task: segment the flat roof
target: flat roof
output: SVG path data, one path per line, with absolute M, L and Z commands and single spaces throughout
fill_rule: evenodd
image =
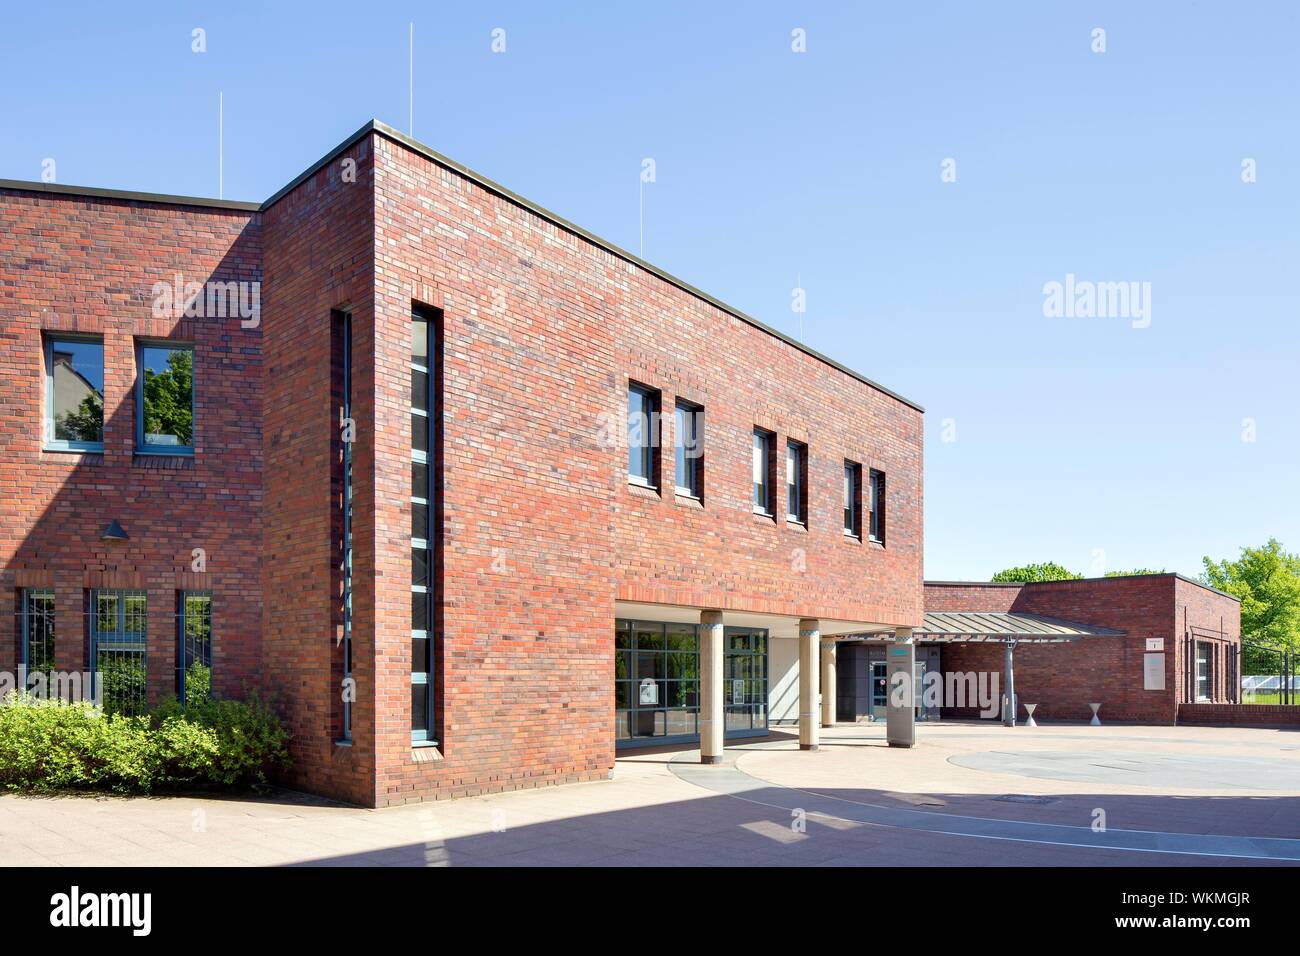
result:
M 262 203 L 252 203 L 11 180 L 0 180 L 0 189 L 42 192 L 52 194 L 259 212 L 264 212 L 366 135 L 378 134 L 421 155 L 440 166 L 515 204 L 734 317 L 778 339 L 846 375 L 924 414 L 924 407 L 882 385 L 620 247 L 586 230 L 376 119 L 371 119 L 306 170 Z
M 973 581 L 923 581 L 925 587 L 1010 587 L 1017 588 L 1029 586 L 1040 587 L 1142 578 L 1171 577 L 1231 599 L 1240 603 L 1241 599 L 1234 595 L 1177 572 L 1163 572 L 1155 574 L 1134 574 L 1066 579 L 1055 581 L 1005 582 Z

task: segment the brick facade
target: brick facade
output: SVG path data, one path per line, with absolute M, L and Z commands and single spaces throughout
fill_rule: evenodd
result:
M 223 694 L 258 685 L 273 695 L 293 735 L 293 785 L 371 806 L 605 777 L 614 762 L 613 638 L 616 601 L 897 625 L 918 625 L 922 611 L 922 411 L 392 132 L 369 126 L 256 211 L 0 187 L 3 405 L 10 413 L 0 423 L 3 597 L 11 618 L 17 589 L 32 582 L 57 586 L 61 662 L 78 663 L 82 593 L 102 581 L 147 585 L 151 610 L 170 608 L 194 546 L 207 546 L 214 603 L 215 681 Z M 438 610 L 437 747 L 411 746 L 410 316 L 415 305 L 439 310 L 442 341 Z M 107 430 L 104 456 L 55 455 L 41 451 L 41 331 L 65 328 L 105 332 Z M 133 454 L 132 335 L 177 336 L 195 343 L 198 446 L 192 459 L 141 459 Z M 341 745 L 342 614 L 338 309 L 351 312 L 353 385 L 353 660 L 357 689 L 351 742 Z M 171 273 L 264 280 L 262 326 L 150 319 L 148 288 Z M 754 426 L 772 431 L 780 476 L 787 437 L 808 444 L 807 528 L 785 522 L 783 481 L 775 482 L 776 520 L 751 513 L 750 444 Z M 630 378 L 661 390 L 666 421 L 661 492 L 629 489 L 620 438 Z M 672 492 L 671 410 L 678 395 L 705 407 L 704 501 L 680 503 Z M 842 534 L 841 469 L 846 458 L 888 476 L 884 545 Z M 167 690 L 175 633 L 150 620 L 151 698 Z M 132 540 L 107 546 L 98 532 L 116 516 Z M 12 661 L 18 641 L 4 640 L 0 667 Z
M 176 591 L 203 588 L 213 591 L 213 627 L 222 637 L 213 650 L 216 691 L 235 696 L 258 684 L 261 658 L 262 380 L 260 330 L 243 328 L 238 318 L 153 317 L 154 283 L 175 281 L 261 282 L 263 241 L 260 217 L 253 211 L 42 192 L 38 187 L 0 191 L 0 535 L 0 670 L 12 671 L 20 653 L 19 597 L 22 587 L 54 588 L 56 607 L 56 667 L 77 672 L 86 667 L 85 594 L 92 588 L 143 589 L 148 601 L 147 663 L 149 699 L 156 701 L 176 687 Z M 104 445 L 102 454 L 44 451 L 45 380 L 43 338 L 52 332 L 101 335 L 104 343 Z M 195 453 L 192 458 L 135 455 L 136 343 L 143 338 L 192 343 L 195 356 Z M 101 531 L 116 518 L 130 537 L 124 542 L 102 542 Z M 206 551 L 206 572 L 193 571 L 194 548 Z
M 1037 614 L 1126 632 L 1124 637 L 1086 637 L 1075 643 L 1043 645 L 1020 644 L 1015 651 L 1015 685 L 1021 703 L 1037 703 L 1035 718 L 1075 720 L 1090 718 L 1089 703 L 1101 702 L 1101 720 L 1175 723 L 1180 703 L 1189 699 L 1188 660 L 1187 640 L 1204 641 L 1214 648 L 1212 699 L 1226 702 L 1232 693 L 1229 672 L 1234 648 L 1240 648 L 1240 605 L 1236 599 L 1172 574 L 1021 584 L 925 583 L 926 611 L 1012 611 Z M 943 670 L 1003 672 L 1003 650 L 1001 645 L 945 644 L 942 650 Z M 1162 638 L 1165 657 L 1165 690 L 1143 690 L 1143 660 L 1147 638 Z M 973 712 L 944 709 L 945 716 L 971 716 Z

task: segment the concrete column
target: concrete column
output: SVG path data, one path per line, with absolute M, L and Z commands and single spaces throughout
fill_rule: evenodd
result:
M 820 681 L 821 703 L 821 727 L 831 727 L 835 724 L 836 715 L 836 646 L 833 640 L 821 643 L 821 668 Z
M 700 623 L 700 740 L 701 764 L 720 764 L 723 758 L 724 736 L 723 672 L 724 668 L 724 630 L 721 611 L 702 611 Z
M 819 707 L 818 703 L 820 676 L 820 625 L 818 619 L 801 619 L 799 623 L 799 702 L 800 750 L 817 750 L 819 746 Z
M 915 743 L 915 655 L 911 628 L 896 628 L 894 642 L 887 646 L 887 741 L 889 746 L 911 748 Z

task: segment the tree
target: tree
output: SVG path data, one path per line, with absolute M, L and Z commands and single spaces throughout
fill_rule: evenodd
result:
M 1144 575 L 1157 575 L 1170 573 L 1165 570 L 1138 569 L 1123 571 L 1112 571 L 1106 572 L 1105 577 L 1112 577 L 1135 576 Z
M 98 394 L 93 392 L 82 399 L 76 410 L 65 413 L 57 418 L 55 424 L 56 433 L 55 437 L 62 440 L 96 442 L 103 440 L 103 407 L 102 400 Z
M 1285 552 L 1278 540 L 1271 538 L 1261 548 L 1243 548 L 1237 560 L 1214 563 L 1208 556 L 1203 558 L 1204 570 L 1202 582 L 1241 599 L 1241 631 L 1244 638 L 1275 647 L 1300 648 L 1300 555 Z M 1275 671 L 1276 655 L 1265 652 L 1255 653 L 1247 646 L 1246 660 L 1247 668 L 1256 674 Z
M 145 369 L 144 394 L 145 400 L 144 427 L 147 434 L 176 436 L 178 444 L 188 446 L 192 444 L 192 406 L 193 353 L 187 349 L 178 349 L 169 352 L 166 371 L 160 372 Z
M 1081 579 L 1082 575 L 1071 571 L 1054 562 L 1047 562 L 1039 564 L 1031 564 L 1024 566 L 1005 569 L 994 574 L 990 581 L 996 582 L 1015 583 Z

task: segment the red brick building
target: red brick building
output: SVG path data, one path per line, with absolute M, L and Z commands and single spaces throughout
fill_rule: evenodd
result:
M 1240 681 L 1240 604 L 1237 598 L 1171 573 L 1018 584 L 926 582 L 924 590 L 927 615 L 946 612 L 1007 612 L 1071 622 L 1114 631 L 1115 635 L 1086 635 L 1064 643 L 1021 643 L 1014 651 L 1015 692 L 1021 704 L 1017 717 L 1025 719 L 1024 703 L 1036 704 L 1034 718 L 1072 720 L 1091 718 L 1090 703 L 1101 703 L 1100 718 L 1108 720 L 1174 724 L 1180 703 L 1237 701 Z M 1004 671 L 1004 650 L 999 644 L 956 642 L 940 646 L 941 671 Z M 942 716 L 974 716 L 971 708 L 944 707 Z M 926 647 L 924 634 L 917 636 L 922 648 Z
M 777 710 L 794 714 L 808 749 L 832 714 L 818 684 L 834 675 L 833 637 L 918 626 L 922 622 L 922 410 L 916 405 L 377 122 L 368 124 L 264 204 L 248 204 L 5 182 L 0 196 L 0 611 L 14 628 L 0 638 L 0 668 L 96 669 L 132 708 L 209 678 L 218 694 L 271 693 L 293 734 L 293 785 L 371 806 L 606 776 L 618 747 L 700 738 L 704 760 L 718 757 L 724 736 L 765 733 Z

